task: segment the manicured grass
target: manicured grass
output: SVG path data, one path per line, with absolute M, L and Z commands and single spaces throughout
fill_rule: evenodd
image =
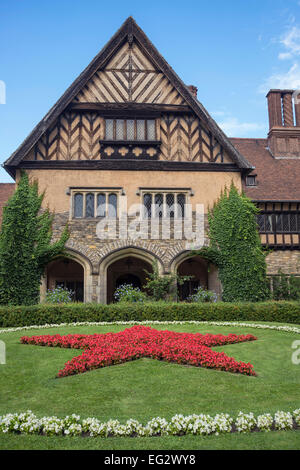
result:
M 205 369 L 166 363 L 144 358 L 140 360 L 96 370 L 83 374 L 57 379 L 55 377 L 66 361 L 79 354 L 78 350 L 23 345 L 19 343 L 20 336 L 26 335 L 82 333 L 87 334 L 123 331 L 124 326 L 81 327 L 63 327 L 2 334 L 0 338 L 6 343 L 7 355 L 7 364 L 0 366 L 1 379 L 0 388 L 0 414 L 19 412 L 30 409 L 39 416 L 54 415 L 61 417 L 75 412 L 83 417 L 94 416 L 104 421 L 115 417 L 122 422 L 129 418 L 135 418 L 143 423 L 155 416 L 169 418 L 177 413 L 190 414 L 227 412 L 235 416 L 240 410 L 261 413 L 300 408 L 299 386 L 300 382 L 300 367 L 291 363 L 292 342 L 300 336 L 290 333 L 241 327 L 237 328 L 185 324 L 181 325 L 155 325 L 156 329 L 219 334 L 254 334 L 259 340 L 251 342 L 213 348 L 239 360 L 252 363 L 259 377 L 252 377 Z M 123 438 L 100 439 L 32 436 L 0 436 L 0 448 L 55 448 L 150 449 L 253 448 L 300 448 L 300 435 L 298 431 L 255 433 L 244 435 L 209 436 L 205 438 L 196 436 L 133 439 Z

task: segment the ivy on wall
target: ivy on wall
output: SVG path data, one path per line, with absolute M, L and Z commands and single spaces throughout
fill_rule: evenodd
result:
M 53 215 L 48 210 L 40 211 L 44 195 L 39 195 L 37 183 L 29 183 L 27 174 L 23 172 L 16 190 L 4 208 L 0 240 L 0 304 L 31 305 L 39 302 L 39 295 L 40 281 L 47 264 L 56 257 L 64 254 L 64 247 L 69 235 L 67 226 L 58 241 L 51 244 Z
M 219 276 L 223 289 L 222 299 L 226 302 L 249 301 L 264 301 L 270 296 L 266 274 L 266 262 L 257 227 L 256 216 L 259 211 L 249 198 L 239 193 L 236 187 L 232 184 L 229 190 L 224 191 L 217 202 L 208 213 L 210 246 L 196 252 L 219 267 Z

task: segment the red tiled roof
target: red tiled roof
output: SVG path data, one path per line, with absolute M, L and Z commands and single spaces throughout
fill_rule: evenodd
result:
M 275 159 L 267 149 L 268 142 L 267 139 L 231 138 L 230 140 L 237 149 L 256 169 L 250 174 L 256 174 L 257 186 L 251 187 L 244 185 L 244 190 L 247 196 L 254 200 L 295 200 L 300 201 L 300 159 Z
M 14 193 L 15 189 L 15 184 L 13 183 L 0 183 L 0 224 L 2 221 L 2 216 L 3 208 L 11 195 Z

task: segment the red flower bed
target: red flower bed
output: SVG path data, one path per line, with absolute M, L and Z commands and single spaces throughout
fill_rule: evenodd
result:
M 222 352 L 217 352 L 210 349 L 210 347 L 249 341 L 258 339 L 251 335 L 240 335 L 230 334 L 226 336 L 222 335 L 182 333 L 170 331 L 160 331 L 146 326 L 134 326 L 118 333 L 114 333 L 87 335 L 47 335 L 27 337 L 21 337 L 21 343 L 43 346 L 84 349 L 84 352 L 66 363 L 64 369 L 59 371 L 58 377 L 82 373 L 86 371 L 145 357 L 177 363 L 203 367 L 255 376 L 253 366 L 249 363 L 239 362 Z

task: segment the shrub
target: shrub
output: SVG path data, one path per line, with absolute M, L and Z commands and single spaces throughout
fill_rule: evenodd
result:
M 40 287 L 40 280 L 48 263 L 59 255 L 64 255 L 65 251 L 64 247 L 69 235 L 67 226 L 63 231 L 61 237 L 56 241 L 52 242 L 52 226 L 53 216 L 48 209 L 41 212 L 41 208 L 44 194 L 39 195 L 37 183 L 30 184 L 26 173 L 23 173 L 16 190 L 4 208 L 0 239 L 0 304 L 18 305 L 23 304 L 30 305 L 39 303 Z
M 65 304 L 42 304 L 30 306 L 17 306 L 0 307 L 0 327 L 13 327 L 35 325 L 56 324 L 74 322 L 92 322 L 137 321 L 154 320 L 167 321 L 237 321 L 276 322 L 300 324 L 300 303 L 283 301 L 279 302 L 270 301 L 259 303 L 227 303 L 223 302 L 211 303 L 184 303 L 140 302 L 132 303 L 120 302 L 110 305 L 77 303 Z
M 196 289 L 196 292 L 189 297 L 188 297 L 187 301 L 190 302 L 216 302 L 217 300 L 217 296 L 215 292 L 207 290 L 200 286 Z
M 208 215 L 210 246 L 196 252 L 198 254 L 219 267 L 219 276 L 223 289 L 222 298 L 225 302 L 264 301 L 270 297 L 266 275 L 266 262 L 257 227 L 256 215 L 259 211 L 250 199 L 243 194 L 240 194 L 233 184 L 228 192 L 226 189 Z
M 147 275 L 146 283 L 144 287 L 149 294 L 150 298 L 155 301 L 159 301 L 176 300 L 178 297 L 178 286 L 183 284 L 185 281 L 190 280 L 192 276 L 181 276 L 177 274 L 172 274 L 160 276 L 158 269 L 157 263 L 153 263 L 152 268 L 153 268 L 153 272 L 146 271 Z
M 53 289 L 51 290 L 49 289 L 46 294 L 46 302 L 49 303 L 68 303 L 72 302 L 72 298 L 74 294 L 74 292 L 66 288 L 60 286 Z
M 114 297 L 117 302 L 144 302 L 147 298 L 146 294 L 141 291 L 138 287 L 133 287 L 133 285 L 131 284 L 123 284 L 117 288 L 114 294 Z

